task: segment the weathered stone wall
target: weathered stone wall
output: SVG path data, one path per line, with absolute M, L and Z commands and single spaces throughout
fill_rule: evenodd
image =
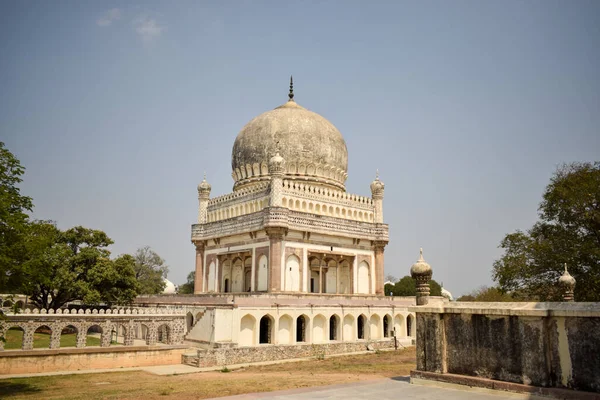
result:
M 417 371 L 473 376 L 490 379 L 544 387 L 555 387 L 600 392 L 600 303 L 454 303 L 444 307 L 412 307 L 408 310 L 417 312 Z
M 4 351 L 0 356 L 0 374 L 23 374 L 62 371 L 69 371 L 144 366 L 180 364 L 182 355 L 187 350 L 187 346 L 157 346 L 153 347 L 122 347 L 77 349 L 73 348 L 67 349 L 45 350 L 38 349 L 27 351 L 18 350 Z
M 183 360 L 184 363 L 200 367 L 222 366 L 269 361 L 311 357 L 323 357 L 328 355 L 361 352 L 370 349 L 383 349 L 394 348 L 394 343 L 393 339 L 384 339 L 386 340 L 355 342 L 349 342 L 314 344 L 290 345 L 266 345 L 254 347 L 220 348 L 220 349 L 198 350 L 197 357 L 185 357 Z

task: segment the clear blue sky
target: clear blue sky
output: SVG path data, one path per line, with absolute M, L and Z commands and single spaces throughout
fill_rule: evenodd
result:
M 383 217 L 390 226 L 390 243 L 386 250 L 386 274 L 407 275 L 422 246 L 435 277 L 457 296 L 491 282 L 492 263 L 501 254 L 497 246 L 507 232 L 527 228 L 536 220 L 541 194 L 556 166 L 564 162 L 600 159 L 600 1 L 249 1 L 175 2 L 2 1 L 0 9 L 0 138 L 27 169 L 21 190 L 35 200 L 34 218 L 55 220 L 62 229 L 77 225 L 104 230 L 114 239 L 113 254 L 132 253 L 140 246 L 151 245 L 170 265 L 169 279 L 180 284 L 194 267 L 194 249 L 190 242 L 190 227 L 197 215 L 197 186 L 205 170 L 215 196 L 231 192 L 230 150 L 238 132 L 251 118 L 286 101 L 289 74 L 294 74 L 297 102 L 333 121 L 345 137 L 349 153 L 348 192 L 367 195 L 377 167 L 386 186 Z

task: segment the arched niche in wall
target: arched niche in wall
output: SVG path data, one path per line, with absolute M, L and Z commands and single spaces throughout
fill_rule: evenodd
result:
M 300 274 L 299 272 L 300 262 L 299 258 L 295 255 L 290 255 L 287 259 L 286 263 L 285 272 L 285 291 L 292 292 L 296 292 L 300 291 Z
M 259 291 L 267 291 L 268 285 L 268 261 L 266 255 L 261 255 L 259 259 L 258 266 L 258 272 L 256 290 Z
M 358 267 L 358 293 L 365 294 L 370 294 L 370 270 L 369 265 L 366 261 L 362 261 Z

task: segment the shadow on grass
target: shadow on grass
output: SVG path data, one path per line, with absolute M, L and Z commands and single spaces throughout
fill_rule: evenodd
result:
M 398 376 L 390 378 L 395 381 L 399 381 L 403 382 L 410 383 L 410 376 Z
M 9 397 L 12 395 L 17 395 L 36 393 L 41 391 L 40 389 L 27 383 L 18 383 L 4 380 L 0 380 L 0 392 L 2 398 Z

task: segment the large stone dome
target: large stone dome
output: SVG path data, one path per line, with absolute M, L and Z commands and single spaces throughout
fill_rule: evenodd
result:
M 341 134 L 333 124 L 321 116 L 298 105 L 293 99 L 293 94 L 291 91 L 289 101 L 281 106 L 257 116 L 244 126 L 236 138 L 232 152 L 232 175 L 235 182 L 234 191 L 269 179 L 268 166 L 269 159 L 278 151 L 285 161 L 285 179 L 310 182 L 345 190 L 348 158 L 346 144 Z

